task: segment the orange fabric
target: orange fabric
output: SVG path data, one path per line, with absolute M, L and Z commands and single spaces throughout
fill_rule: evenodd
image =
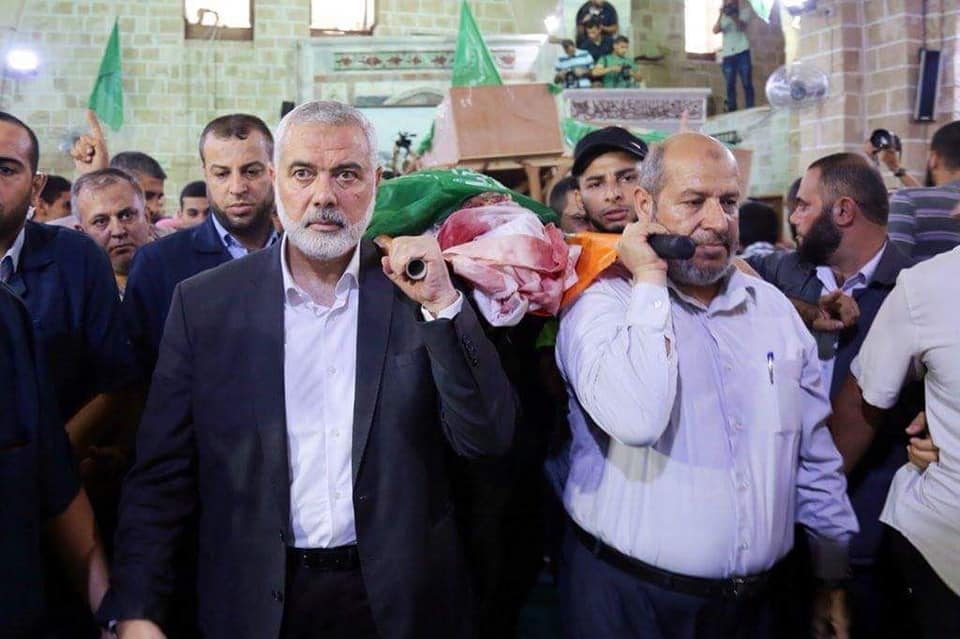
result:
M 582 232 L 566 235 L 567 243 L 578 245 L 582 247 L 582 251 L 576 266 L 578 280 L 576 284 L 565 291 L 561 303 L 561 309 L 565 308 L 597 278 L 600 273 L 615 263 L 618 257 L 616 246 L 621 236 L 613 233 Z

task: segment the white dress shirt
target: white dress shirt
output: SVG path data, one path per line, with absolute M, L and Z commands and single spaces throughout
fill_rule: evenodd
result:
M 896 285 L 881 307 L 851 369 L 862 390 L 864 401 L 883 410 L 894 406 L 905 382 L 917 372 L 925 372 L 924 380 L 927 424 L 932 440 L 940 449 L 940 459 L 922 472 L 910 463 L 904 465 L 894 476 L 880 520 L 897 530 L 914 545 L 944 582 L 960 595 L 960 329 L 958 325 L 960 310 L 960 247 L 900 272 Z
M 831 409 L 821 379 L 815 343 L 786 298 L 771 285 L 733 270 L 719 295 L 706 307 L 676 290 L 647 284 L 632 285 L 625 272 L 614 266 L 590 286 L 561 317 L 556 359 L 568 386 L 572 438 L 571 467 L 564 494 L 565 509 L 580 526 L 623 553 L 674 573 L 711 578 L 752 575 L 768 569 L 791 549 L 796 520 L 814 531 L 820 577 L 841 577 L 846 571 L 846 547 L 857 526 L 846 492 L 841 460 L 824 422 Z
M 284 390 L 290 478 L 290 506 L 293 546 L 300 548 L 330 548 L 356 543 L 352 477 L 352 446 L 359 303 L 359 248 L 355 249 L 351 260 L 335 287 L 335 300 L 329 307 L 316 303 L 295 281 L 290 271 L 287 257 L 288 239 L 284 236 L 281 247 L 281 266 L 284 295 Z M 459 294 L 457 301 L 439 313 L 436 318 L 453 319 L 461 309 L 464 298 Z M 436 319 L 423 307 L 422 313 L 426 322 Z
M 854 293 L 868 286 L 872 281 L 877 267 L 887 246 L 885 241 L 880 249 L 857 273 L 846 279 L 842 286 L 838 287 L 835 276 L 831 268 L 823 265 L 816 267 L 816 274 L 823 287 L 821 295 L 826 295 L 839 289 L 847 296 L 853 297 Z M 829 359 L 821 360 L 822 377 L 824 386 L 829 392 L 832 382 L 839 336 L 839 332 L 833 332 L 833 347 L 830 351 L 834 354 Z

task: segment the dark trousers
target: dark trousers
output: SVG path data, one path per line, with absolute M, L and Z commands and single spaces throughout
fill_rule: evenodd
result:
M 374 639 L 378 637 L 359 567 L 345 570 L 325 570 L 301 565 L 291 561 L 288 564 L 288 574 L 280 639 Z
M 598 558 L 569 531 L 564 541 L 564 559 L 560 575 L 560 601 L 564 636 L 568 639 L 714 639 L 765 639 L 774 637 L 774 610 L 769 595 L 740 600 L 701 597 L 675 592 L 645 581 Z
M 737 103 L 736 82 L 738 75 L 743 86 L 746 108 L 752 108 L 755 104 L 754 88 L 752 81 L 752 63 L 749 49 L 737 54 L 722 58 L 722 69 L 726 84 L 726 108 L 728 112 L 737 111 Z
M 918 639 L 937 639 L 949 637 L 960 637 L 960 595 L 952 591 L 939 577 L 917 549 L 899 533 L 891 528 L 894 555 L 909 590 L 909 602 L 915 623 L 912 636 Z

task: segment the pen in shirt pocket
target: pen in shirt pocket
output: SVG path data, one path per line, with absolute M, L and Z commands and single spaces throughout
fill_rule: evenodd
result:
M 767 353 L 766 358 L 770 384 L 774 384 L 774 355 L 772 351 Z

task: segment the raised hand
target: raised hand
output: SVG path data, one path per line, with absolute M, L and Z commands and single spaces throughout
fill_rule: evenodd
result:
M 90 133 L 82 135 L 74 144 L 70 154 L 73 159 L 76 172 L 80 175 L 107 168 L 109 159 L 105 138 L 100 124 L 94 112 L 87 109 L 86 116 L 90 129 Z

